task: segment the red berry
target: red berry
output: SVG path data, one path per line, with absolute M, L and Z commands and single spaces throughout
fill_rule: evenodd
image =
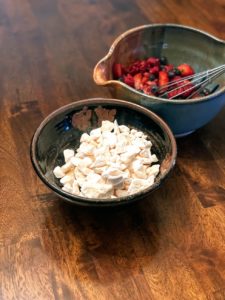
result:
M 147 70 L 147 65 L 145 60 L 144 60 L 140 62 L 139 67 L 139 71 L 144 72 Z
M 164 71 L 168 72 L 174 70 L 174 66 L 171 64 L 166 65 L 164 67 Z
M 143 87 L 143 92 L 148 95 L 152 95 L 151 88 L 150 86 L 146 85 Z
M 155 66 L 151 68 L 150 69 L 150 74 L 153 74 L 157 76 L 159 72 L 159 66 Z
M 134 85 L 135 89 L 139 90 L 143 88 L 142 79 L 142 75 L 143 74 L 139 73 L 137 74 L 133 77 L 134 81 Z
M 145 76 L 143 76 L 142 79 L 142 84 L 144 85 L 149 79 L 149 77 Z
M 184 81 L 178 84 L 183 87 L 181 87 L 182 91 L 182 96 L 183 98 L 187 98 L 194 90 L 194 85 L 188 80 L 182 80 Z
M 160 62 L 159 58 L 153 57 L 149 57 L 147 60 L 147 64 L 149 64 L 151 66 L 159 66 Z
M 169 80 L 169 79 L 168 75 L 166 71 L 160 71 L 159 74 L 159 87 L 161 87 L 168 84 Z
M 121 77 L 122 77 L 123 73 L 123 69 L 121 64 L 117 63 L 118 64 L 114 64 L 113 67 L 113 75 L 115 79 L 117 79 Z
M 192 75 L 195 73 L 194 69 L 188 64 L 185 63 L 180 65 L 176 68 L 181 72 L 181 76 L 183 77 L 187 76 Z
M 173 82 L 176 81 L 180 80 L 182 77 L 180 76 L 174 76 L 171 81 Z
M 147 85 L 152 87 L 153 86 L 158 85 L 153 81 L 147 81 L 146 83 Z
M 178 83 L 177 83 L 176 87 L 172 87 L 176 90 L 172 90 L 167 93 L 169 99 L 171 98 L 175 98 L 178 94 L 179 96 L 179 98 L 187 98 L 194 90 L 194 85 L 188 80 L 184 79 L 184 80 Z
M 132 75 L 128 74 L 126 75 L 125 75 L 123 79 L 124 83 L 125 83 L 130 86 L 133 87 L 134 87 L 134 79 Z

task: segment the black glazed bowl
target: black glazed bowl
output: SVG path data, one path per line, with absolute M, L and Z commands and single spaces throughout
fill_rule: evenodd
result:
M 146 196 L 151 192 L 160 186 L 163 181 L 170 172 L 175 164 L 177 151 L 176 142 L 174 137 L 170 129 L 162 119 L 152 112 L 136 104 L 121 100 L 96 98 L 76 102 L 62 107 L 50 114 L 40 125 L 35 132 L 31 142 L 31 158 L 33 166 L 37 174 L 44 183 L 60 197 L 69 203 L 90 206 L 102 207 L 113 206 L 130 203 Z M 125 125 L 145 132 L 153 143 L 152 152 L 156 154 L 161 165 L 159 174 L 156 179 L 155 183 L 150 187 L 130 196 L 111 199 L 97 199 L 87 198 L 71 194 L 62 190 L 58 181 L 53 174 L 53 170 L 55 166 L 64 164 L 63 154 L 63 150 L 67 148 L 78 148 L 80 137 L 84 132 L 90 132 L 91 130 L 100 126 L 102 120 L 108 120 L 112 121 L 117 118 L 119 125 Z

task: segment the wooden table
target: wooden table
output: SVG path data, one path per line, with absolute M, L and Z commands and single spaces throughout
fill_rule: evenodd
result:
M 29 156 L 29 147 L 32 134 L 43 118 L 58 107 L 76 100 L 99 96 L 111 96 L 107 90 L 95 85 L 92 78 L 93 67 L 106 53 L 113 40 L 120 34 L 131 27 L 148 23 L 161 22 L 179 23 L 197 27 L 225 39 L 225 11 L 224 0 L 207 1 L 201 0 L 182 1 L 144 0 L 119 1 L 69 0 L 0 0 L 0 187 L 0 299 L 23 299 L 27 300 L 42 299 L 157 299 L 161 300 L 225 299 L 225 109 L 211 123 L 190 136 L 178 140 L 178 156 L 177 165 L 172 175 L 159 190 L 143 201 L 119 210 L 95 211 L 66 205 L 41 183 L 33 171 Z

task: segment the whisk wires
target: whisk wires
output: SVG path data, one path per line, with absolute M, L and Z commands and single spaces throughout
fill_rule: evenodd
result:
M 165 97 L 169 95 L 167 94 L 170 94 L 169 99 L 173 99 L 188 93 L 187 97 L 184 98 L 189 99 L 191 98 L 197 94 L 202 90 L 210 83 L 225 72 L 225 64 L 218 67 L 217 67 L 188 76 L 185 77 L 177 80 L 175 80 L 166 85 L 161 86 L 158 92 L 160 96 L 161 97 Z

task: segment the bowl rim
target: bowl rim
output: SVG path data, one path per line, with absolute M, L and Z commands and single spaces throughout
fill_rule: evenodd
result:
M 210 95 L 202 97 L 197 97 L 193 99 L 166 99 L 142 93 L 120 81 L 116 80 L 108 80 L 100 84 L 96 78 L 97 69 L 99 65 L 109 59 L 113 54 L 114 50 L 119 43 L 124 38 L 133 33 L 139 31 L 150 28 L 165 27 L 178 28 L 196 32 L 209 38 L 225 45 L 225 40 L 219 38 L 214 35 L 209 33 L 206 31 L 196 28 L 190 26 L 172 23 L 156 23 L 152 24 L 148 24 L 142 25 L 129 29 L 118 36 L 111 45 L 106 55 L 101 59 L 97 63 L 94 68 L 93 74 L 93 78 L 96 84 L 104 86 L 109 85 L 115 84 L 119 85 L 136 94 L 146 98 L 146 99 L 153 100 L 160 103 L 165 103 L 172 104 L 170 103 L 183 104 L 187 103 L 192 104 L 199 102 L 204 102 L 216 97 L 222 94 L 225 90 L 225 85 L 217 91 Z
M 109 206 L 124 203 L 131 202 L 140 197 L 156 189 L 165 179 L 175 166 L 177 155 L 177 146 L 175 138 L 169 126 L 157 115 L 153 112 L 135 103 L 128 102 L 124 100 L 115 99 L 111 98 L 88 98 L 90 99 L 81 100 L 65 105 L 57 109 L 48 115 L 40 124 L 35 131 L 33 136 L 31 140 L 30 149 L 30 156 L 33 167 L 39 177 L 46 185 L 48 187 L 55 192 L 55 193 L 66 201 L 74 204 L 87 205 L 94 205 Z M 41 170 L 41 169 L 36 158 L 36 147 L 38 139 L 42 131 L 49 121 L 51 120 L 60 113 L 66 112 L 68 110 L 73 108 L 77 109 L 81 108 L 85 106 L 104 105 L 105 104 L 127 107 L 128 109 L 132 109 L 144 114 L 145 115 L 150 118 L 162 128 L 169 138 L 171 145 L 172 151 L 167 169 L 163 174 L 159 181 L 154 183 L 153 185 L 139 192 L 126 197 L 119 197 L 114 199 L 108 198 L 103 199 L 91 198 L 87 198 L 76 195 L 71 194 L 64 191 L 62 189 L 51 184 Z

